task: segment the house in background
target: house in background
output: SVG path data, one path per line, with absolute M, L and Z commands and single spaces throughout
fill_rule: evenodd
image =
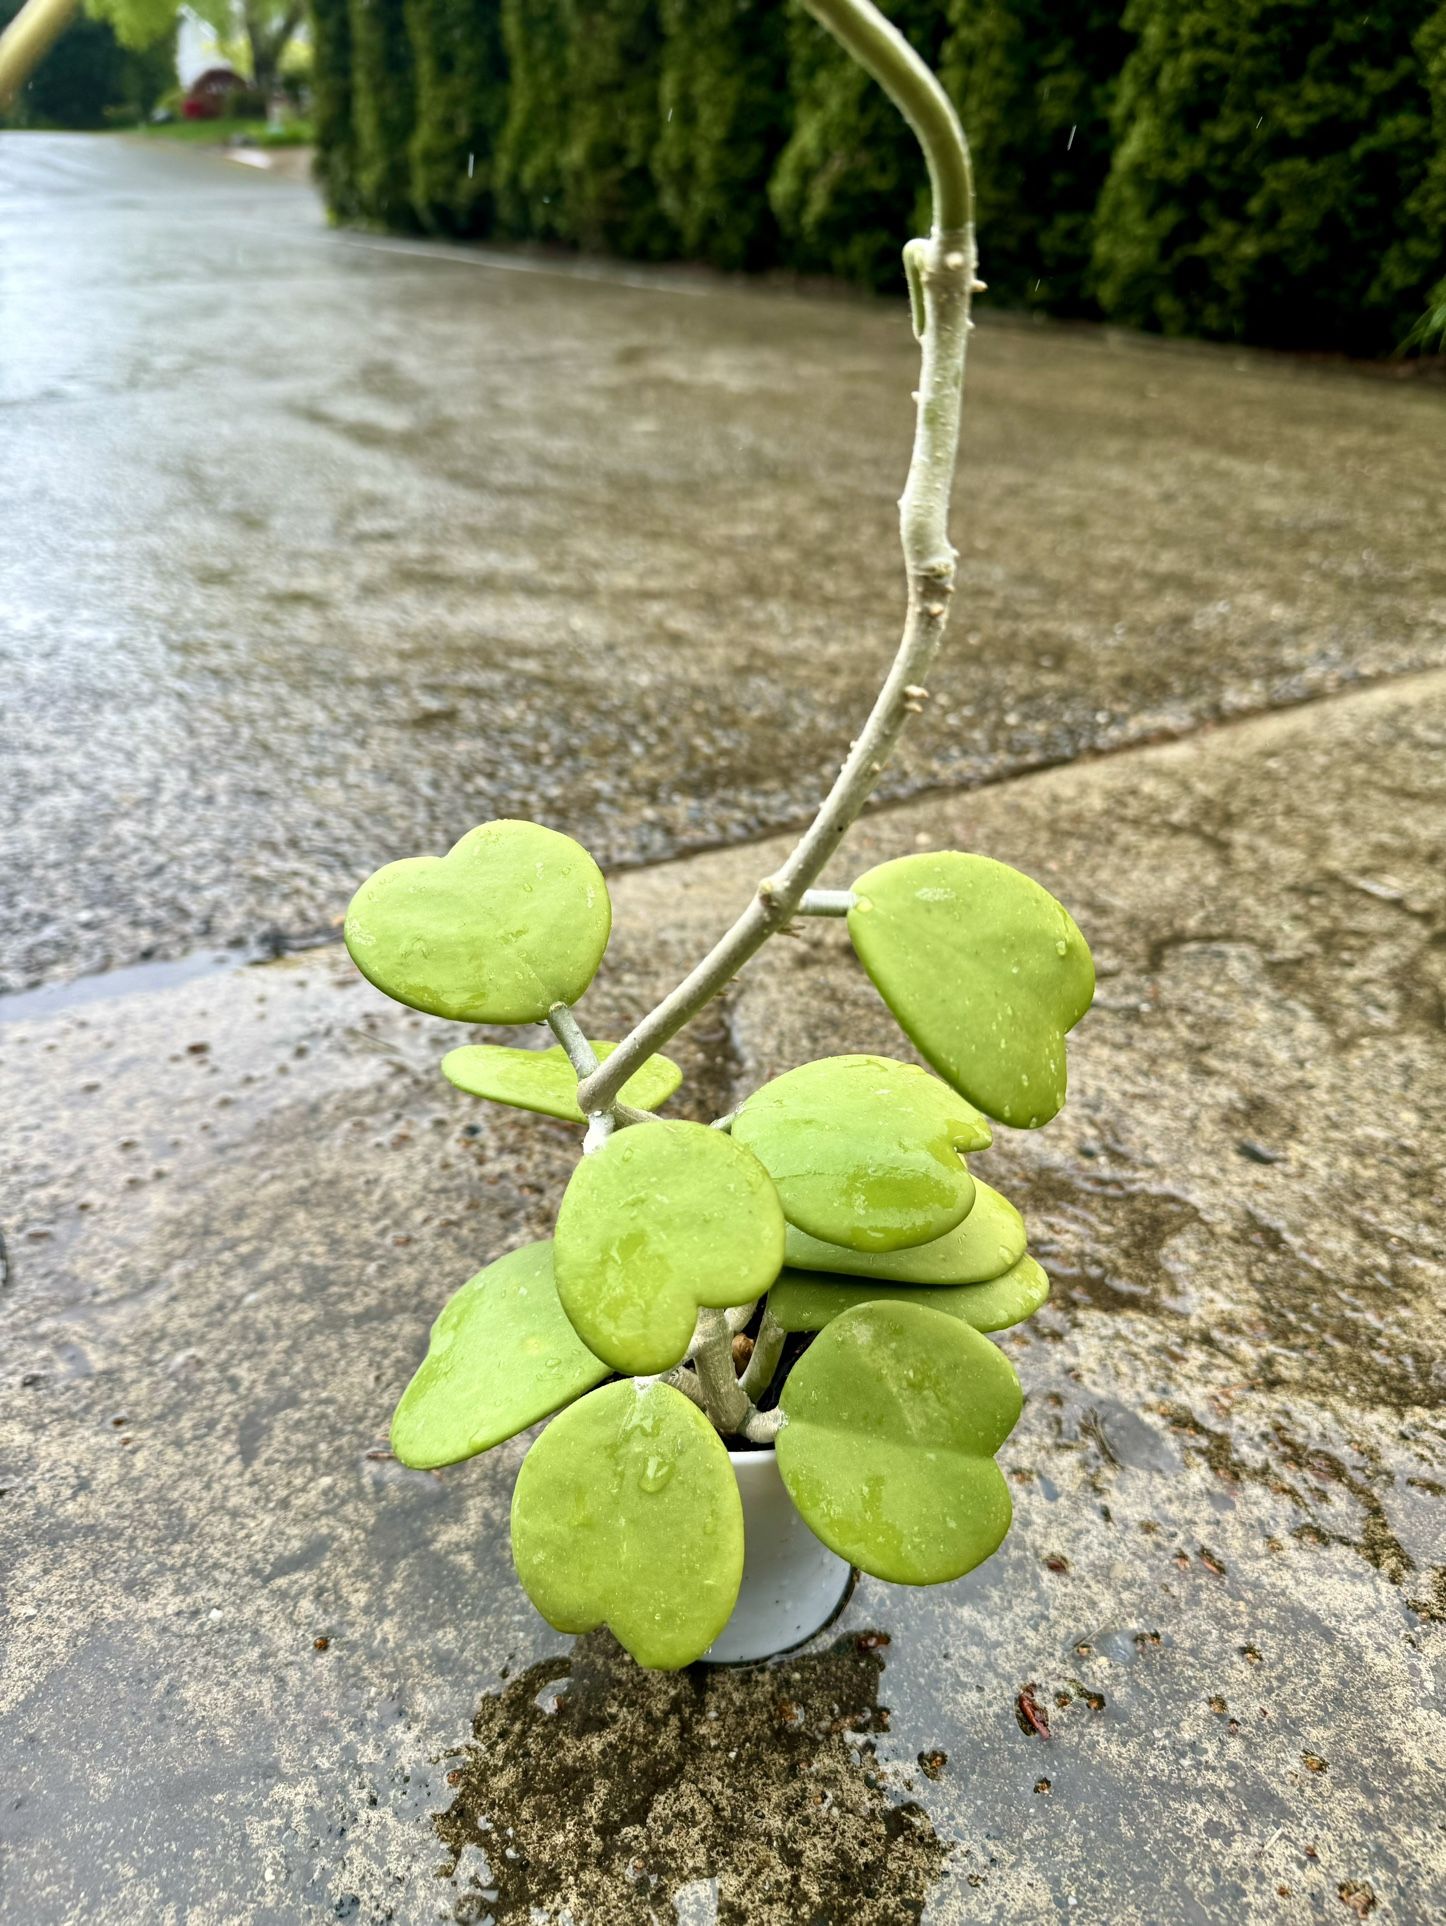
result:
M 249 83 L 231 68 L 224 66 L 213 66 L 202 71 L 187 87 L 181 103 L 181 116 L 188 120 L 212 120 L 240 111 L 243 97 L 250 94 Z

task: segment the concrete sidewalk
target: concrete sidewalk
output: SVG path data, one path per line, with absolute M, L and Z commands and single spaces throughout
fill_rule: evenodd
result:
M 470 1103 L 439 1080 L 435 1060 L 462 1033 L 385 1004 L 333 948 L 0 1028 L 0 1111 L 9 1260 L 0 1436 L 0 1548 L 9 1630 L 0 1686 L 5 1916 L 20 1922 L 568 1919 L 892 1926 L 894 1922 L 1438 1922 L 1446 1913 L 1442 1624 L 1446 1617 L 1440 1110 L 1446 675 L 1431 674 L 1150 749 L 874 814 L 836 877 L 917 845 L 971 846 L 1026 868 L 1073 908 L 1100 963 L 1100 998 L 1072 1046 L 1072 1105 L 1048 1132 L 1003 1143 L 980 1166 L 1024 1207 L 1055 1298 L 1007 1342 L 1029 1400 L 1003 1461 L 1015 1483 L 1017 1525 L 999 1556 L 961 1583 L 916 1594 L 862 1581 L 840 1623 L 801 1656 L 756 1672 L 647 1677 L 601 1636 L 574 1644 L 540 1623 L 511 1576 L 505 1520 L 522 1441 L 440 1476 L 407 1472 L 384 1455 L 386 1421 L 439 1302 L 487 1257 L 547 1230 L 576 1148 L 567 1128 Z M 834 925 L 776 942 L 677 1053 L 689 1076 L 675 1111 L 703 1116 L 807 1054 L 902 1045 Z M 604 1034 L 679 974 L 778 854 L 768 843 L 622 876 L 613 948 L 588 1011 Z

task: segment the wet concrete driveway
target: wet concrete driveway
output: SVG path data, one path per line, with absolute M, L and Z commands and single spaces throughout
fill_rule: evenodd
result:
M 918 846 L 977 847 L 1035 873 L 1079 914 L 1101 974 L 1057 1126 L 997 1145 L 979 1168 L 1021 1203 L 1055 1296 L 1008 1344 L 1027 1404 L 1004 1454 L 1017 1522 L 1001 1553 L 959 1584 L 916 1592 L 863 1581 L 832 1630 L 772 1667 L 643 1676 L 606 1636 L 567 1640 L 533 1614 L 510 1571 L 506 1511 L 525 1439 L 437 1476 L 390 1460 L 385 1425 L 439 1302 L 486 1259 L 549 1228 L 577 1146 L 567 1127 L 471 1102 L 436 1073 L 459 1031 L 384 1003 L 331 945 L 186 981 L 152 971 L 0 1002 L 0 1913 L 7 1926 L 290 1926 L 314 1920 L 512 1926 L 1437 1926 L 1446 1915 L 1446 1465 L 1442 1151 L 1446 581 L 1436 519 L 1442 397 L 1335 371 L 986 323 L 979 332 L 968 456 L 983 480 L 957 517 L 970 583 L 905 780 L 933 792 L 869 817 L 835 875 Z M 891 510 L 911 349 L 900 313 L 870 304 L 542 274 L 324 230 L 307 194 L 198 155 L 30 136 L 0 141 L 6 470 L 0 945 L 14 985 L 232 939 L 260 948 L 328 929 L 359 871 L 501 808 L 537 811 L 619 862 L 614 940 L 585 1014 L 609 1035 L 679 977 L 780 852 L 778 843 L 643 860 L 795 817 L 831 764 L 894 624 Z M 709 1117 L 788 1065 L 831 1050 L 902 1047 L 834 924 L 772 946 L 674 1050 L 687 1077 L 673 1112 Z M 1092 760 L 1081 751 L 1186 728 L 1188 739 Z
M 329 930 L 358 878 L 382 858 L 440 847 L 486 815 L 520 813 L 569 827 L 609 865 L 654 858 L 800 820 L 894 644 L 900 606 L 894 505 L 907 457 L 915 350 L 900 304 L 803 298 L 688 278 L 505 271 L 479 256 L 327 232 L 311 190 L 195 153 L 111 138 L 0 136 L 0 413 L 4 436 L 0 636 L 0 990 L 226 943 L 299 941 Z M 953 670 L 894 782 L 898 791 L 996 776 L 1442 659 L 1446 582 L 1439 499 L 1446 396 L 1273 360 L 991 321 L 985 304 L 973 354 L 956 536 L 964 558 Z

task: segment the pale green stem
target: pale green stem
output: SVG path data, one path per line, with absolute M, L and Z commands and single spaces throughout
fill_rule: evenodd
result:
M 742 1435 L 753 1443 L 761 1445 L 772 1445 L 788 1421 L 781 1408 L 776 1407 L 765 1412 L 756 1412 L 742 1425 Z
M 575 1019 L 570 1006 L 560 1002 L 550 1008 L 546 1020 L 553 1033 L 566 1052 L 579 1082 L 598 1068 L 598 1058 Z M 651 1113 L 615 1099 L 605 1112 L 589 1113 L 589 1124 L 600 1122 L 602 1138 L 610 1133 L 613 1127 L 625 1127 L 654 1121 Z M 596 1136 L 592 1148 L 598 1147 Z
M 579 1075 L 579 1105 L 591 1117 L 584 1149 L 595 1149 L 612 1128 L 618 1092 L 637 1069 L 731 981 L 763 944 L 797 914 L 842 916 L 853 907 L 853 892 L 815 889 L 813 885 L 871 794 L 906 724 L 929 701 L 925 678 L 941 641 L 954 584 L 956 554 L 949 539 L 948 516 L 956 460 L 971 296 L 976 289 L 972 183 L 968 148 L 951 103 L 922 60 L 869 0 L 804 0 L 811 10 L 886 91 L 913 128 L 925 153 L 933 195 L 933 229 L 928 241 L 910 240 L 903 253 L 915 329 L 922 351 L 911 462 L 899 506 L 907 586 L 904 634 L 874 706 L 814 820 L 775 874 L 763 879 L 743 913 L 699 965 L 632 1030 L 603 1064 L 590 1069 L 568 1048 Z M 733 1368 L 730 1318 L 706 1308 L 699 1315 L 690 1354 L 703 1407 L 716 1428 L 767 1445 L 787 1422 L 779 1409 L 759 1413 L 750 1392 L 765 1390 L 776 1369 L 785 1334 L 766 1310 L 743 1383 Z
M 559 1002 L 551 1007 L 545 1020 L 566 1053 L 580 1081 L 598 1068 L 598 1059 L 567 1003 Z
M 699 1313 L 692 1350 L 692 1359 L 705 1402 L 705 1409 L 718 1431 L 727 1434 L 739 1432 L 752 1413 L 752 1405 L 741 1388 L 732 1361 L 732 1334 L 725 1316 L 720 1310 L 702 1308 Z
M 935 229 L 962 229 L 973 221 L 973 190 L 969 153 L 953 106 L 934 74 L 901 34 L 877 9 L 863 0 L 803 0 L 809 11 L 836 37 L 881 86 L 910 125 L 922 147 L 929 170 Z
M 798 905 L 798 913 L 806 916 L 827 917 L 842 917 L 848 915 L 858 901 L 855 891 L 848 889 L 827 889 L 815 888 L 804 891 Z
M 678 1390 L 706 1413 L 707 1409 L 706 1401 L 697 1377 L 694 1372 L 680 1366 L 664 1374 L 658 1380 Z
M 773 934 L 789 923 L 867 800 L 910 717 L 929 700 L 925 679 L 942 637 L 954 581 L 955 555 L 948 533 L 948 511 L 956 459 L 970 300 L 976 284 L 968 149 L 952 107 L 933 75 L 869 0 L 805 0 L 812 10 L 886 90 L 913 127 L 925 151 L 934 195 L 934 226 L 929 242 L 912 241 L 904 252 L 922 353 L 913 452 L 899 511 L 909 599 L 903 637 L 875 705 L 815 819 L 775 874 L 762 880 L 746 909 L 703 961 L 631 1031 L 603 1066 L 583 1080 L 578 1099 L 586 1112 L 608 1107 L 629 1075 L 718 994 Z
M 768 1388 L 778 1364 L 787 1333 L 765 1306 L 752 1353 L 740 1379 L 740 1385 L 746 1397 L 755 1405 Z

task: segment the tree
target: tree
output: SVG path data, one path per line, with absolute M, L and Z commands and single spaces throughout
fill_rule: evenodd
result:
M 562 177 L 568 237 L 584 248 L 616 252 L 632 258 L 663 258 L 674 251 L 675 237 L 658 203 L 650 165 L 660 128 L 659 87 L 661 36 L 657 0 L 565 0 L 567 71 Z
M 356 180 L 356 149 L 353 123 L 352 54 L 349 0 L 311 0 L 312 63 L 312 107 L 316 140 L 316 174 L 332 217 L 343 221 L 354 218 L 360 210 Z
M 563 198 L 563 157 L 567 124 L 566 0 L 501 0 L 501 31 L 509 81 L 507 106 L 495 160 L 494 187 L 499 225 L 510 235 L 547 240 L 562 239 L 567 232 Z
M 1423 0 L 1372 0 L 1371 7 L 1318 0 L 1131 0 L 1125 22 L 1139 38 L 1121 76 L 1115 116 L 1116 148 L 1096 220 L 1095 267 L 1098 295 L 1108 314 L 1133 325 L 1289 346 L 1371 351 L 1401 338 L 1422 307 L 1428 235 L 1402 237 L 1402 213 L 1426 176 L 1431 146 L 1428 100 L 1412 38 L 1423 19 Z
M 763 187 L 792 126 L 787 81 L 787 13 L 772 0 L 662 0 L 663 43 L 660 86 L 661 125 L 652 165 L 661 207 L 676 228 L 686 254 L 726 269 L 757 268 L 776 259 L 780 237 Z
M 350 0 L 350 30 L 352 50 L 352 124 L 356 155 L 355 178 L 359 210 L 371 220 L 401 228 L 416 225 L 411 201 L 408 147 L 414 124 L 415 95 L 412 51 L 406 30 L 404 0 Z
M 1435 282 L 1427 292 L 1425 312 L 1417 319 L 1405 340 L 1410 346 L 1446 351 L 1446 3 L 1433 10 L 1416 39 L 1430 104 L 1432 124 L 1431 154 L 1424 177 L 1408 209 L 1408 235 L 1413 245 L 1406 271 L 1409 275 L 1418 257 L 1425 259 L 1427 275 Z
M 251 80 L 256 90 L 268 99 L 278 90 L 283 59 L 305 16 L 304 0 L 188 0 L 189 9 L 215 30 L 219 37 L 243 40 L 247 48 Z M 179 11 L 177 0 L 86 0 L 88 11 L 110 23 L 122 44 L 139 51 L 175 32 Z
M 283 58 L 305 17 L 304 0 L 241 0 L 239 23 L 249 51 L 251 80 L 257 91 L 268 101 L 279 91 Z
M 454 234 L 484 233 L 493 225 L 495 153 L 507 112 L 507 69 L 503 49 L 499 0 L 405 0 L 406 25 L 415 60 L 415 123 L 410 142 L 411 199 L 423 226 Z
M 941 78 L 958 105 L 972 145 L 985 278 L 997 297 L 1056 313 L 1087 312 L 1094 211 L 1110 162 L 1110 113 L 1115 81 L 1130 44 L 1121 24 L 1121 0 L 948 0 L 952 29 L 941 59 Z
M 888 101 L 846 53 L 809 17 L 799 12 L 790 18 L 790 83 L 795 105 L 793 130 L 769 185 L 769 196 L 796 265 L 810 270 L 831 272 L 871 287 L 896 287 L 902 277 L 898 233 L 920 231 L 928 179 L 916 142 Z M 944 19 L 934 0 L 889 0 L 888 16 L 929 64 L 937 60 Z

